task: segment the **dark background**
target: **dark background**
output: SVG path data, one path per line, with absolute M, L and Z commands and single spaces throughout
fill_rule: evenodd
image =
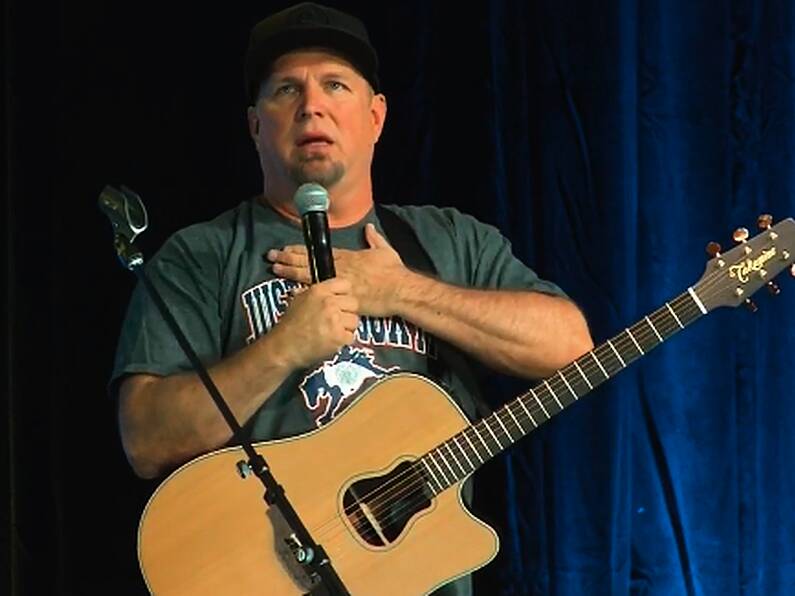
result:
M 469 6 L 440 2 L 332 3 L 365 19 L 380 55 L 389 112 L 374 171 L 378 201 L 453 205 L 501 228 L 524 261 L 560 285 L 583 307 L 597 341 L 605 340 L 697 281 L 703 270 L 703 247 L 712 239 L 727 245 L 734 226 L 751 226 L 760 212 L 794 216 L 795 14 L 791 1 L 714 0 L 536 0 L 476 2 Z M 6 422 L 3 438 L 3 592 L 15 594 L 142 594 L 135 549 L 137 519 L 155 484 L 135 479 L 120 448 L 113 402 L 105 393 L 116 337 L 134 280 L 116 262 L 109 226 L 95 205 L 104 184 L 127 184 L 145 199 L 152 224 L 140 243 L 149 256 L 177 228 L 210 217 L 259 191 L 260 173 L 246 130 L 242 56 L 252 23 L 288 3 L 73 2 L 6 0 L 3 5 L 3 177 L 6 241 L 4 311 Z M 477 487 L 480 511 L 497 526 L 503 541 L 500 557 L 475 577 L 483 594 L 787 594 L 795 591 L 794 422 L 795 286 L 782 278 L 783 293 L 776 301 L 760 295 L 760 313 L 722 309 L 683 333 L 484 470 Z M 521 385 L 505 380 L 493 399 L 505 399 Z

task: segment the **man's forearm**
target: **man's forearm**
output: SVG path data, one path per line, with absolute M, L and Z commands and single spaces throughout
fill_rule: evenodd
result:
M 240 424 L 244 424 L 279 387 L 292 372 L 305 368 L 352 342 L 359 321 L 356 311 L 358 303 L 351 293 L 350 283 L 341 279 L 331 279 L 311 287 L 293 297 L 286 312 L 273 328 L 254 342 L 212 366 L 208 371 Z M 123 443 L 130 462 L 139 475 L 150 477 L 201 453 L 223 446 L 231 437 L 231 431 L 196 374 L 188 373 L 161 377 L 150 375 L 133 375 L 124 381 L 120 389 L 119 419 Z
M 593 345 L 585 320 L 578 308 L 567 299 L 536 292 L 470 289 L 452 286 L 414 272 L 410 272 L 394 298 L 393 311 L 400 316 L 453 344 L 490 366 L 515 375 L 534 378 L 546 376 L 591 349 Z
M 225 445 L 233 434 L 196 373 L 179 373 L 167 377 L 135 376 L 125 381 L 120 394 L 120 426 L 125 449 L 135 472 L 144 477 L 154 477 L 194 456 Z M 259 341 L 230 356 L 211 367 L 208 372 L 240 424 L 245 423 L 288 376 L 293 369 L 278 360 L 278 338 L 265 336 Z

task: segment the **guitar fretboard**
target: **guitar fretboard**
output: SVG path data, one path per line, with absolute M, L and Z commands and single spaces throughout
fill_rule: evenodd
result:
M 503 451 L 660 344 L 708 312 L 692 287 L 665 305 L 555 373 L 525 393 L 436 447 L 419 459 L 415 469 L 421 470 L 429 492 L 436 495 L 470 474 L 499 453 Z

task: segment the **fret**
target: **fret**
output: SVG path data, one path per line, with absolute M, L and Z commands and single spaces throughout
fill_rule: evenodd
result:
M 471 468 L 471 472 L 475 470 L 477 466 L 473 464 L 466 452 L 464 448 L 460 445 L 456 436 L 454 435 L 453 440 L 459 450 L 464 456 L 468 463 Z
M 442 469 L 435 460 L 433 456 L 433 451 L 432 451 L 428 453 L 431 460 L 431 461 L 434 465 L 443 479 L 444 481 L 444 485 L 449 485 L 450 483 L 447 478 L 447 477 Z
M 578 371 L 574 363 L 570 363 L 567 367 L 560 370 L 560 375 L 563 377 L 564 381 L 573 393 L 574 397 L 574 401 L 587 394 L 592 389 L 592 385 L 589 385 L 590 379 L 586 380 L 583 369 L 581 367 Z
M 442 489 L 443 489 L 444 485 L 439 481 L 430 465 L 426 462 L 424 457 L 419 460 L 423 463 L 434 483 L 439 487 L 438 490 L 436 488 L 432 487 L 433 492 L 437 492 Z
M 681 295 L 672 302 L 683 325 L 686 326 L 694 321 L 705 313 L 702 309 L 703 305 L 696 294 L 687 292 Z
M 541 408 L 544 414 L 546 415 L 547 419 L 551 418 L 551 417 L 544 406 L 535 393 L 533 389 L 530 389 L 530 393 L 534 398 Z
M 658 339 L 660 344 L 664 341 L 662 337 L 655 326 L 652 322 L 648 315 L 644 319 L 649 325 Z
M 555 393 L 552 389 L 547 380 L 544 380 L 543 383 L 546 387 L 553 397 L 554 401 L 556 402 L 560 409 L 561 410 L 565 409 L 563 405 L 560 401 Z
M 634 336 L 631 332 L 629 328 L 625 328 L 625 331 L 635 346 L 639 353 L 639 357 L 645 354 L 644 350 L 642 349 L 640 345 L 636 340 Z
M 491 428 L 490 424 L 488 423 L 487 419 L 483 419 L 484 424 L 494 439 L 497 444 L 500 448 L 503 451 L 504 447 L 497 437 L 496 435 Z
M 481 465 L 485 461 L 480 455 L 478 451 L 468 436 L 465 429 L 461 434 L 465 439 L 472 449 L 474 454 L 475 454 L 480 461 Z
M 614 353 L 616 357 L 619 361 L 621 365 L 621 368 L 626 368 L 626 364 L 624 360 L 616 349 L 611 340 L 607 340 L 607 343 Z
M 472 426 L 473 429 L 477 437 L 478 437 L 485 447 L 491 458 L 494 454 L 491 450 L 488 445 L 480 434 L 475 426 Z
M 619 353 L 625 366 L 628 366 L 643 355 L 642 348 L 632 335 L 628 328 L 612 338 L 613 346 Z
M 500 425 L 502 427 L 511 443 L 515 442 L 513 438 L 501 420 L 499 416 L 499 412 L 498 412 L 494 414 L 494 416 Z
M 593 386 L 588 378 L 580 366 L 577 361 L 574 361 L 573 364 L 588 386 L 590 390 L 593 390 Z
M 508 404 L 504 409 L 506 410 L 511 417 L 515 424 L 519 429 L 521 434 L 520 436 L 527 434 L 523 427 L 521 425 L 518 420 L 514 415 L 511 410 L 511 404 Z
M 660 343 L 657 337 L 657 334 L 650 330 L 650 324 L 644 319 L 642 319 L 631 328 L 632 336 L 638 343 L 645 354 L 654 348 Z
M 557 373 L 563 381 L 567 388 L 570 393 L 574 396 L 575 400 L 579 399 L 577 393 L 573 390 L 571 386 L 565 377 L 560 370 Z
M 622 361 L 616 354 L 614 349 L 608 341 L 595 348 L 593 352 L 598 356 L 603 368 L 609 377 L 614 376 L 624 368 Z
M 679 327 L 681 329 L 685 328 L 684 327 L 681 322 L 679 318 L 674 311 L 668 302 L 667 303 L 666 301 L 665 306 L 668 310 L 672 316 Z
M 455 473 L 455 478 L 458 479 L 466 475 L 469 471 L 464 468 L 464 467 L 456 456 L 451 447 L 449 440 L 443 444 L 447 449 L 452 459 L 461 471 L 461 474 Z
M 443 454 L 440 448 L 437 448 L 436 450 L 443 462 L 450 472 L 451 475 L 455 482 L 456 476 L 456 474 L 452 467 Z
M 679 326 L 666 307 L 661 308 L 649 315 L 655 323 L 656 327 L 660 332 L 664 339 L 671 337 L 679 328 Z
M 708 312 L 700 299 L 692 287 L 688 287 L 687 291 L 690 295 L 698 307 L 702 314 L 706 315 Z
M 524 398 L 527 397 L 526 394 L 525 396 L 521 396 L 517 401 L 518 401 L 520 405 L 524 410 L 534 427 L 534 428 L 538 428 L 538 424 L 535 420 L 530 412 L 524 404 Z
M 594 360 L 605 377 L 605 379 L 609 379 L 611 377 L 610 376 L 602 365 L 602 364 L 596 356 L 595 351 L 596 350 L 592 350 L 589 354 L 592 356 L 593 360 Z

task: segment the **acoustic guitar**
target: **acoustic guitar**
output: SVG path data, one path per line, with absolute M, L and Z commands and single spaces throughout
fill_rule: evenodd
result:
M 338 417 L 322 428 L 297 437 L 254 444 L 265 458 L 315 541 L 322 545 L 346 588 L 353 595 L 422 595 L 487 564 L 496 555 L 500 540 L 493 529 L 473 516 L 464 506 L 461 495 L 462 482 L 478 468 L 685 327 L 717 307 L 741 305 L 762 286 L 778 292 L 771 279 L 787 267 L 795 270 L 795 220 L 790 218 L 772 226 L 764 215 L 760 220 L 763 231 L 750 240 L 745 229 L 734 233 L 739 245 L 722 255 L 715 246 L 702 279 L 677 297 L 479 421 L 471 424 L 448 394 L 430 380 L 414 374 L 398 373 L 375 383 Z M 254 477 L 242 478 L 237 463 L 246 458 L 241 448 L 226 448 L 194 459 L 176 470 L 158 487 L 145 508 L 138 532 L 139 561 L 148 588 L 155 595 L 296 595 L 311 592 L 314 580 L 295 556 L 302 551 L 289 534 L 279 510 L 264 503 L 261 483 Z

